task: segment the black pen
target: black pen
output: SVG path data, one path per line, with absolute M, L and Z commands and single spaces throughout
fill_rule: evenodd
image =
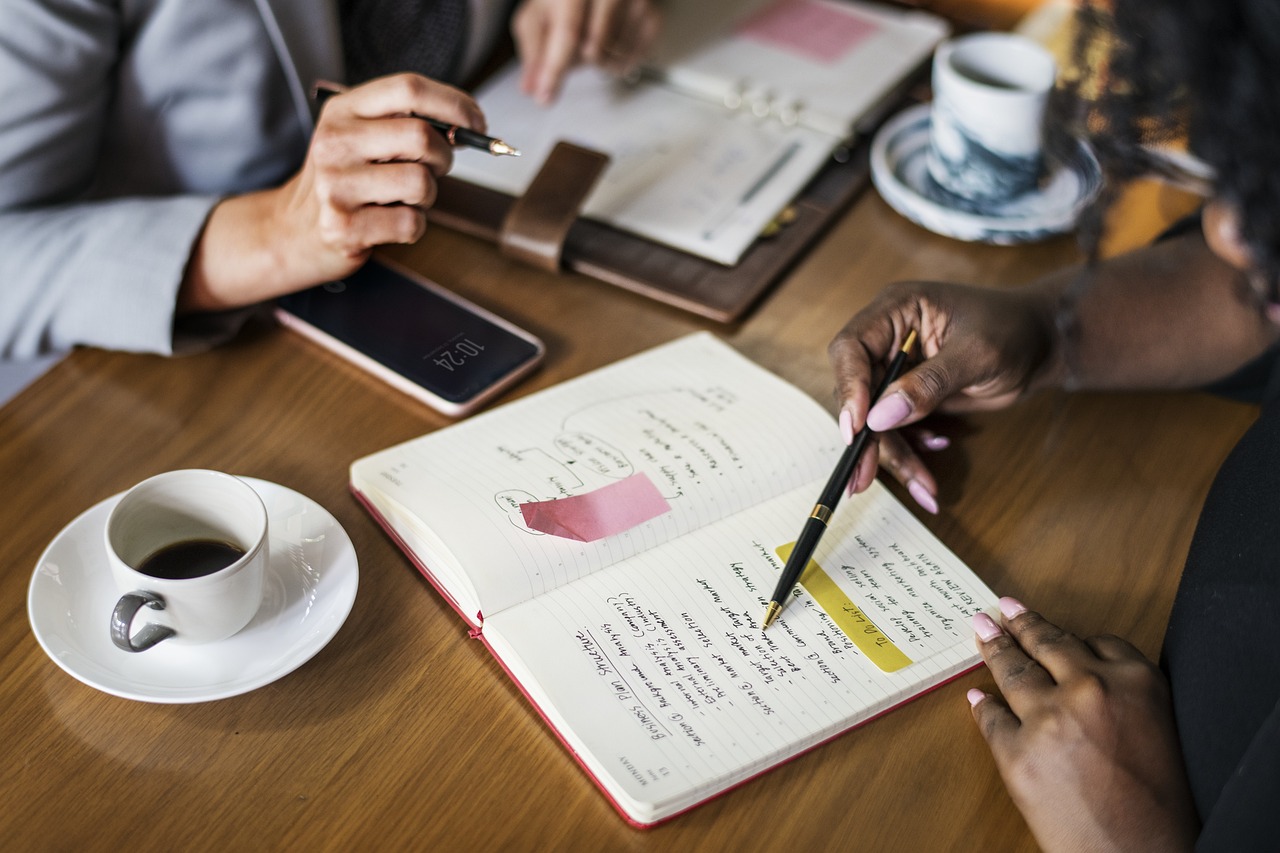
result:
M 854 471 L 871 433 L 870 427 L 864 426 L 843 453 L 804 526 L 788 559 L 767 608 L 762 624 L 762 630 L 768 628 L 777 617 L 826 530 L 831 516 Z M 873 405 L 890 383 L 897 378 L 918 335 L 912 330 L 894 358 L 871 399 Z
M 488 136 L 467 128 L 429 117 L 414 116 L 423 120 L 442 134 L 451 146 L 461 146 L 486 151 L 496 156 L 521 156 L 521 151 L 502 140 Z M 315 100 L 322 104 L 328 97 L 346 91 L 344 86 L 326 82 L 321 82 L 316 84 L 313 90 Z

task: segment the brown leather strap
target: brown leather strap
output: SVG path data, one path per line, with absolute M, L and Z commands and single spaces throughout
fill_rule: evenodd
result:
M 570 228 L 576 220 L 583 203 L 609 161 L 609 157 L 602 153 L 561 141 L 555 147 L 523 195 L 515 201 L 504 219 L 499 236 L 499 245 L 503 253 L 540 268 L 555 271 L 559 270 L 564 242 Z

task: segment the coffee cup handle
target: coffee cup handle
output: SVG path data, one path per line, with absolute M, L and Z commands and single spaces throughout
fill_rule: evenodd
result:
M 137 613 L 143 606 L 156 610 L 166 609 L 164 599 L 157 594 L 141 590 L 128 593 L 122 596 L 117 603 L 111 617 L 111 639 L 118 648 L 128 652 L 141 652 L 176 634 L 173 628 L 155 623 L 147 623 L 135 637 L 131 637 L 131 625 Z

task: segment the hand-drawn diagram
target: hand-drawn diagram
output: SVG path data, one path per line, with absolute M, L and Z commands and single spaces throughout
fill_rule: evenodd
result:
M 544 535 L 527 527 L 520 505 L 582 495 L 641 473 L 646 476 L 666 502 L 679 500 L 689 488 L 697 488 L 709 477 L 743 466 L 737 451 L 716 425 L 729 416 L 737 397 L 721 388 L 698 389 L 681 387 L 602 400 L 568 414 L 561 420 L 560 429 L 545 446 L 503 447 L 499 450 L 513 463 L 513 480 L 521 484 L 495 493 L 494 499 L 514 526 L 532 535 Z

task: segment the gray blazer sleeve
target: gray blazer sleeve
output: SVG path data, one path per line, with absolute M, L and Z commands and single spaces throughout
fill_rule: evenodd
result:
M 307 129 L 299 127 L 278 58 L 254 5 L 223 0 L 139 0 L 130 4 L 100 0 L 0 0 L 0 197 L 0 358 L 22 358 L 81 345 L 167 354 L 211 344 L 234 333 L 245 312 L 175 323 L 175 303 L 185 266 L 209 212 L 223 194 L 263 186 L 287 176 L 304 154 Z

